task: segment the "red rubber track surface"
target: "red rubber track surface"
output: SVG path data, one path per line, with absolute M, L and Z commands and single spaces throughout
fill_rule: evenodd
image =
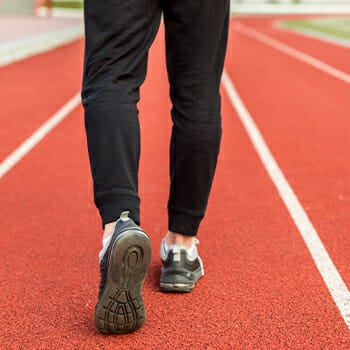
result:
M 142 156 L 140 174 L 140 194 L 142 198 L 142 225 L 152 238 L 154 254 L 144 289 L 144 299 L 147 311 L 147 324 L 136 333 L 122 336 L 102 336 L 94 330 L 93 315 L 99 281 L 97 255 L 100 248 L 101 230 L 99 219 L 92 203 L 91 182 L 87 157 L 82 108 L 78 108 L 1 180 L 0 221 L 2 243 L 0 305 L 0 348 L 9 349 L 186 349 L 350 349 L 350 334 L 302 240 L 258 158 L 223 90 L 223 141 L 219 164 L 207 216 L 200 230 L 200 250 L 206 269 L 206 275 L 191 294 L 179 295 L 163 294 L 158 291 L 159 268 L 158 247 L 166 228 L 166 204 L 168 189 L 168 143 L 170 132 L 169 103 L 164 59 L 163 30 L 151 50 L 148 79 L 143 88 L 140 115 L 142 130 Z M 239 33 L 231 33 L 226 67 L 287 177 L 309 214 L 339 271 L 349 285 L 349 238 L 346 234 L 349 228 L 349 166 L 345 152 L 349 138 L 349 121 L 346 117 L 348 86 Z M 16 87 L 17 94 L 9 94 L 3 107 L 13 115 L 1 114 L 1 120 L 7 127 L 1 130 L 1 155 L 5 156 L 80 89 L 82 43 L 79 42 L 1 69 L 1 84 Z M 23 75 L 34 70 L 43 75 L 41 79 L 22 79 Z M 37 97 L 37 91 L 41 91 L 41 103 L 33 102 Z
M 30 135 L 80 89 L 82 60 L 82 42 L 79 45 L 75 44 L 68 45 L 43 55 L 39 55 L 18 63 L 0 69 L 0 80 L 1 112 L 0 116 L 1 120 L 0 137 L 1 142 L 0 155 L 0 162 L 26 138 Z
M 265 16 L 259 18 L 256 17 L 240 19 L 238 18 L 231 23 L 236 23 L 239 21 L 245 25 L 253 28 L 263 33 L 292 47 L 316 58 L 324 61 L 328 64 L 349 74 L 350 72 L 350 50 L 347 48 L 338 44 L 326 43 L 319 39 L 314 39 L 307 36 L 304 36 L 290 30 L 284 29 L 279 27 L 278 23 L 285 20 L 292 19 L 302 19 L 310 17 L 310 16 L 289 16 L 273 17 Z M 325 16 L 317 16 L 321 18 Z M 311 16 L 311 17 L 315 18 L 315 16 Z
M 350 134 L 350 123 L 349 114 L 350 102 L 348 94 L 349 85 L 297 60 L 240 33 L 234 33 L 232 36 L 238 50 L 233 46 L 229 47 L 228 62 L 235 63 L 226 65 L 247 106 L 263 133 L 269 146 L 309 215 L 326 247 L 347 285 L 350 286 L 350 237 L 348 233 L 350 225 L 350 171 L 348 154 Z M 349 72 L 350 53 L 348 49 L 327 44 L 317 40 L 307 39 L 301 40 L 299 36 L 291 40 L 291 34 L 275 31 L 274 36 L 284 43 L 307 52 L 306 47 L 316 42 L 318 47 L 313 56 L 339 69 L 343 69 L 340 64 L 335 65 L 328 54 L 331 49 L 338 49 L 338 63 L 343 62 L 342 57 L 346 57 Z M 259 60 L 254 56 L 252 52 L 259 52 Z M 241 67 L 246 67 L 243 74 Z M 294 44 L 298 41 L 299 45 Z

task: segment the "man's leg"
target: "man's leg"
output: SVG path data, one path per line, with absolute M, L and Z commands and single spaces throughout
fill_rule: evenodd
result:
M 221 106 L 219 90 L 226 49 L 229 18 L 229 0 L 165 0 L 164 17 L 166 33 L 167 65 L 173 106 L 172 113 L 173 124 L 170 154 L 171 162 L 170 166 L 171 184 L 168 206 L 169 219 L 168 232 L 163 243 L 164 251 L 173 245 L 192 246 L 192 251 L 196 252 L 195 245 L 192 239 L 197 233 L 200 222 L 204 216 L 217 162 L 221 136 Z M 185 278 L 173 279 L 182 281 L 179 285 L 187 283 Z M 168 262 L 170 272 L 174 266 L 172 262 Z M 165 285 L 166 278 L 162 276 L 161 285 Z M 162 260 L 166 260 L 167 256 L 164 252 Z
M 86 39 L 82 98 L 85 109 L 85 122 L 90 162 L 93 179 L 95 203 L 99 210 L 105 230 L 102 249 L 99 256 L 100 262 L 101 281 L 98 302 L 95 309 L 95 326 L 101 333 L 127 333 L 138 329 L 145 323 L 145 313 L 141 292 L 151 258 L 151 244 L 147 235 L 138 225 L 140 221 L 138 189 L 138 170 L 140 150 L 140 136 L 137 105 L 140 86 L 145 79 L 148 50 L 153 41 L 159 26 L 161 10 L 157 0 L 84 0 Z
M 139 88 L 145 79 L 148 50 L 152 43 L 159 27 L 161 10 L 157 0 L 106 0 L 102 1 L 88 0 L 85 3 L 85 18 L 86 40 L 82 98 L 85 109 L 85 121 L 91 169 L 93 178 L 95 203 L 99 210 L 104 225 L 117 219 L 124 210 L 130 210 L 130 216 L 136 223 L 140 223 L 138 188 L 138 170 L 140 151 L 140 135 L 137 105 L 139 98 Z

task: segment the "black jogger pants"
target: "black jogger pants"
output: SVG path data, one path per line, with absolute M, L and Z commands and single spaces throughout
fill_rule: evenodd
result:
M 135 222 L 140 223 L 138 187 L 138 168 L 140 152 L 140 135 L 137 105 L 139 98 L 139 89 L 145 78 L 148 52 L 158 30 L 162 12 L 165 26 L 166 52 L 167 67 L 170 86 L 170 95 L 173 106 L 171 114 L 173 123 L 170 151 L 170 168 L 171 184 L 168 204 L 169 220 L 169 230 L 189 235 L 195 235 L 206 208 L 216 166 L 221 136 L 221 111 L 219 89 L 227 42 L 229 15 L 229 0 L 85 0 L 85 24 L 86 40 L 82 98 L 85 111 L 85 122 L 89 155 L 94 187 L 94 198 L 104 224 L 116 220 L 122 211 L 128 210 Z

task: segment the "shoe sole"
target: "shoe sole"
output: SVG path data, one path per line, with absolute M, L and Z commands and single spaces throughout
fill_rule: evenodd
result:
M 160 291 L 165 292 L 181 293 L 192 292 L 195 286 L 195 284 L 198 280 L 199 278 L 203 276 L 203 273 L 202 275 L 200 271 L 198 274 L 198 278 L 196 275 L 196 281 L 192 283 L 168 283 L 160 282 Z
M 194 281 L 191 283 L 184 283 L 174 282 L 176 283 L 164 282 L 160 281 L 160 288 L 159 286 L 160 291 L 164 292 L 181 293 L 192 292 L 195 286 L 195 284 L 203 275 L 204 277 L 204 269 L 202 261 L 200 257 L 198 257 L 200 262 L 200 268 L 193 272 L 194 274 Z M 175 274 L 174 279 L 177 278 Z
M 167 283 L 162 283 L 161 281 L 159 290 L 163 292 L 178 293 L 183 293 L 190 292 L 194 289 L 195 283 L 191 284 L 183 284 L 175 283 L 177 284 Z
M 147 274 L 151 256 L 151 245 L 150 240 L 144 232 L 134 229 L 130 229 L 120 233 L 113 244 L 110 256 L 109 268 L 105 288 L 101 297 L 96 305 L 95 312 L 95 326 L 102 334 L 116 334 L 133 332 L 140 328 L 145 323 L 146 315 L 142 297 L 142 287 Z

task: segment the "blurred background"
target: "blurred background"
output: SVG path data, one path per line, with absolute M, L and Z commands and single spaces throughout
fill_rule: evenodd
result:
M 16 14 L 44 16 L 50 15 L 54 15 L 60 16 L 64 15 L 69 16 L 81 13 L 83 6 L 83 0 L 0 0 L 0 14 Z
M 231 0 L 231 8 L 233 13 L 242 14 L 250 14 L 259 13 L 263 14 L 276 13 L 284 14 L 293 13 L 316 13 L 339 14 L 348 13 L 350 10 L 350 0 Z M 72 16 L 81 13 L 83 5 L 83 0 L 7 0 L 0 0 L 0 14 L 34 14 L 40 16 L 52 15 L 55 16 Z
M 231 8 L 234 13 L 247 14 L 261 13 L 262 14 L 277 13 L 281 14 L 306 13 L 315 13 L 338 14 L 350 13 L 350 0 L 231 0 Z

